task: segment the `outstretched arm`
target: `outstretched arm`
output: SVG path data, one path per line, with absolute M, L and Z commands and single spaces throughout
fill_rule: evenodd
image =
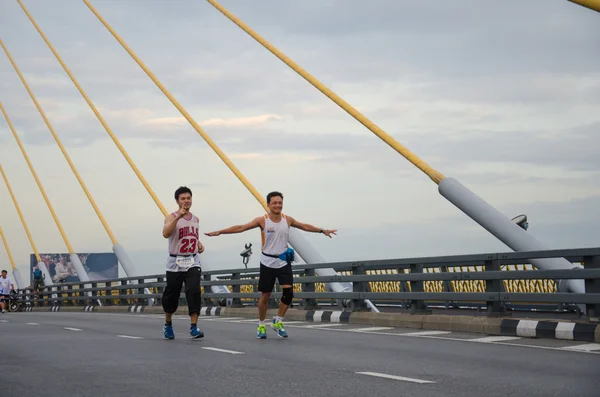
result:
M 336 235 L 337 230 L 324 229 L 320 228 L 317 227 L 310 224 L 302 223 L 289 216 L 286 217 L 290 220 L 290 226 L 293 227 L 297 228 L 301 230 L 309 232 L 322 233 L 331 238 L 331 234 Z
M 230 234 L 241 233 L 254 228 L 258 227 L 262 227 L 262 222 L 261 224 L 262 216 L 254 219 L 246 224 L 242 225 L 238 225 L 232 226 L 228 228 L 204 234 L 211 237 L 214 236 L 218 236 L 222 234 Z

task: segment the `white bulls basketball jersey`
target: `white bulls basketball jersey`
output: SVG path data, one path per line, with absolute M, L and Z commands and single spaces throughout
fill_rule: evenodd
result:
M 261 233 L 262 246 L 261 251 L 270 255 L 279 255 L 285 252 L 288 247 L 289 227 L 286 217 L 282 213 L 282 218 L 280 222 L 274 222 L 265 214 L 265 227 Z M 278 258 L 267 256 L 261 253 L 260 261 L 264 265 L 271 268 L 280 268 L 286 265 L 287 262 Z
M 168 244 L 169 258 L 167 264 L 167 271 L 186 271 L 191 267 L 196 266 L 200 266 L 200 262 L 198 252 L 199 228 L 199 219 L 190 212 L 184 217 L 178 220 L 175 228 L 168 240 Z M 176 212 L 171 214 L 171 216 L 177 216 Z

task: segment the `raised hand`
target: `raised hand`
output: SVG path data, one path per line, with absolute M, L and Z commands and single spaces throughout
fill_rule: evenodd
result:
M 322 233 L 327 236 L 327 237 L 332 238 L 332 235 L 336 235 L 337 230 L 323 230 L 323 232 Z
M 184 217 L 188 214 L 189 211 L 183 208 L 180 208 L 177 212 L 177 219 L 180 219 Z

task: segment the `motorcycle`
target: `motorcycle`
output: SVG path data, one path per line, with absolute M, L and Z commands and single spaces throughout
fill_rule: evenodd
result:
M 8 303 L 7 307 L 8 305 L 7 311 L 10 312 L 17 312 L 21 311 L 22 305 L 22 298 L 18 293 L 17 291 L 13 290 L 11 290 L 9 294 L 10 295 L 5 295 L 2 297 L 6 303 Z

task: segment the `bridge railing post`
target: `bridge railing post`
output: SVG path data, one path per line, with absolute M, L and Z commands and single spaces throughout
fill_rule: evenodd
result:
M 94 290 L 91 292 L 90 300 L 89 298 L 88 303 L 89 305 L 93 305 L 97 302 L 98 292 L 99 291 Z M 93 282 L 92 281 L 91 286 L 93 289 L 97 288 L 98 283 Z
M 585 305 L 588 318 L 592 321 L 600 322 L 600 304 L 596 303 L 589 303 Z M 583 260 L 583 264 L 585 269 L 600 269 L 600 256 L 595 255 L 593 256 L 584 256 Z M 585 279 L 585 293 L 600 293 L 600 279 Z
M 80 292 L 83 290 L 87 288 L 87 287 L 85 284 L 81 283 L 82 284 L 78 284 L 78 290 L 76 293 L 77 297 L 81 298 L 82 297 L 83 297 L 88 294 L 85 292 Z M 72 304 L 76 306 L 83 306 L 86 304 L 84 300 L 78 299 L 76 301 L 72 301 Z
M 213 304 L 212 299 L 208 298 L 203 293 L 202 298 L 202 306 L 205 307 L 213 306 Z M 203 272 L 202 277 L 206 283 L 211 281 L 211 275 L 209 274 L 204 273 Z M 210 286 L 204 286 L 204 292 L 210 292 L 211 289 Z
M 410 302 L 411 305 L 410 310 L 410 314 L 431 314 L 432 312 L 427 306 L 423 299 L 412 299 Z M 411 293 L 424 293 L 424 281 L 420 280 L 411 280 Z M 410 264 L 410 274 L 423 274 L 423 264 Z
M 353 287 L 353 292 L 363 293 L 370 292 L 370 287 L 368 282 L 364 281 L 353 281 L 352 285 Z M 364 299 L 351 299 L 351 305 L 352 311 L 369 311 L 368 307 Z M 351 267 L 352 275 L 364 275 L 366 274 L 364 266 L 364 263 L 353 263 Z
M 443 288 L 444 292 L 454 292 L 454 288 L 450 280 L 444 280 L 442 284 L 443 284 Z M 453 301 L 449 300 L 445 302 L 445 307 L 446 309 L 453 308 L 457 307 L 457 304 Z M 449 273 L 448 270 L 448 266 L 440 266 L 440 271 L 443 273 Z
M 112 296 L 112 282 L 108 281 L 109 282 L 104 282 L 104 286 L 108 289 L 102 292 L 104 295 L 106 299 L 104 300 L 104 304 L 108 306 L 110 305 L 114 305 L 114 303 L 112 299 L 108 299 L 109 296 Z
M 318 304 L 316 299 L 312 298 L 303 298 L 302 303 L 305 310 L 315 310 L 321 308 Z M 303 282 L 301 284 L 302 288 L 302 292 L 308 292 L 315 293 L 315 282 Z M 315 269 L 304 269 L 304 277 L 315 277 Z
M 487 310 L 487 314 L 490 316 L 502 315 L 506 313 L 506 308 L 503 302 L 497 301 L 486 301 Z M 485 280 L 486 288 L 486 292 L 494 292 L 500 293 L 505 291 L 503 280 L 499 279 L 494 280 Z M 499 263 L 497 256 L 495 259 L 489 259 L 484 262 L 484 267 L 485 271 L 500 271 L 501 267 Z
M 125 298 L 121 298 L 120 301 L 120 305 L 130 305 L 134 303 L 135 302 L 128 302 L 129 299 Z M 128 292 L 126 288 L 121 288 L 123 289 L 119 289 L 119 295 L 126 296 L 124 295 L 128 295 Z M 128 285 L 128 281 L 126 280 L 121 280 L 121 283 L 120 283 L 122 287 L 126 287 Z
M 403 293 L 406 292 L 406 293 L 410 292 L 409 286 L 409 282 L 405 280 L 401 280 L 400 282 L 399 280 L 399 292 Z M 408 309 L 409 305 L 409 301 L 407 300 L 403 300 L 402 299 L 401 304 L 404 309 Z M 404 269 L 403 267 L 397 267 L 395 271 L 399 274 L 405 274 Z
M 231 303 L 231 307 L 238 308 L 243 307 L 242 303 L 241 298 L 232 298 Z M 232 293 L 240 293 L 241 291 L 241 285 L 239 284 L 233 284 L 232 287 Z M 241 279 L 241 275 L 240 273 L 234 272 L 233 274 L 232 272 L 231 280 L 239 280 Z
M 144 306 L 146 306 L 149 304 L 149 300 L 146 296 L 146 298 L 141 298 L 135 299 L 139 302 L 138 303 Z M 145 287 L 141 286 L 143 287 L 137 287 L 137 291 L 136 294 L 143 295 L 145 294 Z M 141 278 L 137 280 L 137 285 L 141 285 L 145 284 L 145 279 Z

